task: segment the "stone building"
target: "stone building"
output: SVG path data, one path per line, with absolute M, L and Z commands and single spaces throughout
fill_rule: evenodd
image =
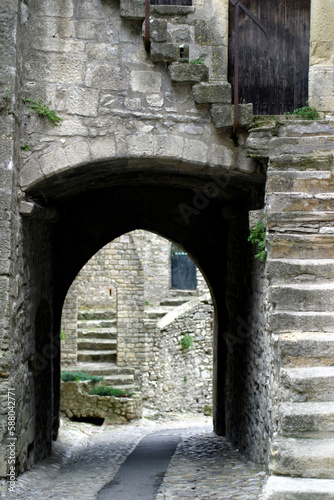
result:
M 121 236 L 104 247 L 87 262 L 70 287 L 63 306 L 61 326 L 64 338 L 61 344 L 61 363 L 64 370 L 83 371 L 96 375 L 103 375 L 106 383 L 116 388 L 139 391 L 145 407 L 162 411 L 202 412 L 210 407 L 212 402 L 213 322 L 213 308 L 209 291 L 200 272 L 186 254 L 175 256 L 175 245 L 153 233 L 141 230 L 136 230 Z M 191 336 L 192 346 L 182 350 L 182 337 Z M 190 272 L 196 279 L 191 279 Z M 183 288 L 176 287 L 175 283 Z
M 58 432 L 60 401 L 60 326 L 63 303 L 71 283 L 87 261 L 110 241 L 139 228 L 167 237 L 190 255 L 205 277 L 214 303 L 213 380 L 213 420 L 216 433 L 228 435 L 247 455 L 265 463 L 271 473 L 265 498 L 280 498 L 281 479 L 290 475 L 290 498 L 297 498 L 301 482 L 311 495 L 334 491 L 333 384 L 334 333 L 333 292 L 333 133 L 334 87 L 333 40 L 334 0 L 288 1 L 244 0 L 257 25 L 235 0 L 194 0 L 183 5 L 151 5 L 148 22 L 144 26 L 145 0 L 3 0 L 0 6 L 1 39 L 0 170 L 1 179 L 0 336 L 1 340 L 0 475 L 7 476 L 9 432 L 7 425 L 8 391 L 15 391 L 16 410 L 15 473 L 20 473 L 49 452 Z M 247 242 L 250 213 L 265 209 L 267 256 L 265 264 L 254 260 L 252 246 Z M 234 9 L 239 9 L 240 105 L 232 107 L 232 94 L 237 95 L 233 72 Z M 319 110 L 320 120 L 308 121 L 282 114 L 304 105 L 305 96 Z M 53 127 L 54 116 L 53 109 L 63 120 Z M 252 104 L 259 116 L 253 117 Z

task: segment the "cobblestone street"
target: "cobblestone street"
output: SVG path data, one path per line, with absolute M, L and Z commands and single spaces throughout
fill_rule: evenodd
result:
M 53 456 L 41 462 L 18 478 L 15 493 L 9 495 L 5 481 L 0 482 L 0 498 L 20 500 L 95 500 L 97 494 L 105 484 L 111 481 L 126 458 L 144 436 L 154 432 L 175 429 L 175 433 L 181 436 L 181 440 L 171 461 L 156 500 L 189 498 L 206 500 L 215 499 L 232 499 L 249 500 L 261 498 L 261 492 L 265 478 L 265 474 L 260 466 L 251 462 L 241 455 L 223 438 L 216 436 L 212 431 L 211 418 L 184 415 L 180 416 L 175 415 L 155 420 L 143 419 L 139 422 L 121 426 L 106 426 L 98 427 L 88 424 L 63 421 L 58 441 L 54 445 Z

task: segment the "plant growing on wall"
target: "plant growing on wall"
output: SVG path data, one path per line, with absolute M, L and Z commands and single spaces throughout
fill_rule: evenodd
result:
M 261 262 L 265 262 L 267 252 L 266 251 L 266 226 L 264 222 L 264 215 L 257 223 L 255 227 L 250 229 L 250 234 L 247 240 L 252 243 L 257 245 L 258 253 L 255 254 L 255 258 L 260 260 Z
M 57 126 L 61 123 L 63 119 L 59 116 L 57 114 L 55 110 L 50 109 L 50 107 L 41 100 L 43 99 L 34 100 L 29 98 L 23 97 L 22 100 L 28 107 L 30 109 L 34 112 L 41 117 L 46 117 L 53 126 Z M 50 102 L 48 104 L 51 104 L 51 100 Z
M 300 108 L 296 108 L 292 113 L 286 112 L 285 115 L 295 115 L 300 116 L 308 120 L 315 120 L 320 118 L 320 116 L 318 112 L 315 108 L 309 106 L 309 102 L 307 100 L 305 106 Z
M 193 345 L 193 340 L 191 336 L 187 333 L 183 333 L 183 335 L 181 339 L 181 349 L 184 351 L 188 351 Z
M 6 87 L 2 93 L 1 92 L 0 101 L 0 113 L 6 115 L 10 114 L 11 109 L 12 99 L 13 93 L 10 87 Z
M 65 382 L 76 381 L 76 382 L 81 381 L 90 381 L 94 383 L 96 383 L 104 380 L 103 376 L 90 375 L 84 372 L 78 371 L 76 372 L 62 371 L 61 376 L 61 380 Z
M 124 390 L 112 388 L 112 387 L 101 386 L 93 389 L 90 392 L 91 395 L 106 396 L 122 397 L 126 397 L 130 398 L 134 395 L 131 392 Z

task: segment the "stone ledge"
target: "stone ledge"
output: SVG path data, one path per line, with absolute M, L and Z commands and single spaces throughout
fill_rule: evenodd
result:
M 136 19 L 143 20 L 145 17 L 145 0 L 120 0 L 120 13 L 121 17 L 131 19 Z
M 187 15 L 196 11 L 194 6 L 189 6 L 167 5 L 151 5 L 150 8 L 150 13 L 154 15 L 170 16 L 174 16 Z
M 209 76 L 209 72 L 208 67 L 203 64 L 196 65 L 194 64 L 180 63 L 176 62 L 171 64 L 169 68 L 170 75 L 173 82 L 182 83 L 199 83 L 204 81 L 208 81 Z
M 195 85 L 194 85 L 192 90 L 194 99 L 197 104 L 209 104 L 218 103 L 231 104 L 232 99 L 231 92 L 231 84 L 227 82 L 217 83 L 203 83 L 205 82 Z
M 229 104 L 222 104 L 218 103 L 216 104 L 212 104 L 210 111 L 216 128 L 220 129 L 229 128 L 233 126 L 234 118 L 234 106 Z M 250 125 L 252 121 L 253 117 L 253 104 L 239 104 L 238 106 L 239 118 L 238 122 L 240 127 L 246 127 Z
M 109 422 L 121 424 L 134 419 L 142 418 L 142 400 L 140 394 L 136 394 L 131 398 L 121 397 L 89 395 L 88 391 L 93 386 L 88 382 L 61 382 L 61 411 L 71 418 L 74 416 L 79 418 L 84 417 L 96 417 L 103 418 Z

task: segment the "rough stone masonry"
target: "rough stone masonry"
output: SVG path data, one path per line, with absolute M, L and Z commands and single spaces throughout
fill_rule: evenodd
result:
M 227 75 L 228 28 L 228 0 L 195 0 L 192 6 L 154 6 L 151 10 L 151 53 L 145 51 L 142 36 L 144 2 L 120 0 L 5 0 L 0 7 L 1 38 L 0 69 L 1 100 L 10 98 L 10 111 L 2 107 L 0 124 L 1 230 L 0 278 L 1 376 L 0 475 L 7 476 L 8 410 L 8 389 L 15 389 L 16 474 L 32 466 L 35 461 L 49 453 L 58 430 L 60 382 L 60 322 L 63 302 L 72 281 L 87 261 L 108 242 L 134 229 L 148 229 L 175 241 L 193 257 L 209 283 L 215 309 L 214 338 L 214 423 L 216 432 L 228 435 L 252 457 L 270 464 L 272 474 L 306 477 L 313 483 L 334 478 L 333 404 L 326 389 L 333 378 L 333 179 L 333 0 L 311 0 L 309 100 L 321 113 L 322 120 L 310 123 L 276 116 L 253 121 L 249 103 L 241 104 L 239 137 L 231 139 L 233 111 Z M 247 241 L 249 211 L 266 208 L 268 261 L 258 269 Z M 23 97 L 46 103 L 64 119 L 57 128 L 22 103 Z M 278 498 L 270 490 L 267 498 Z

